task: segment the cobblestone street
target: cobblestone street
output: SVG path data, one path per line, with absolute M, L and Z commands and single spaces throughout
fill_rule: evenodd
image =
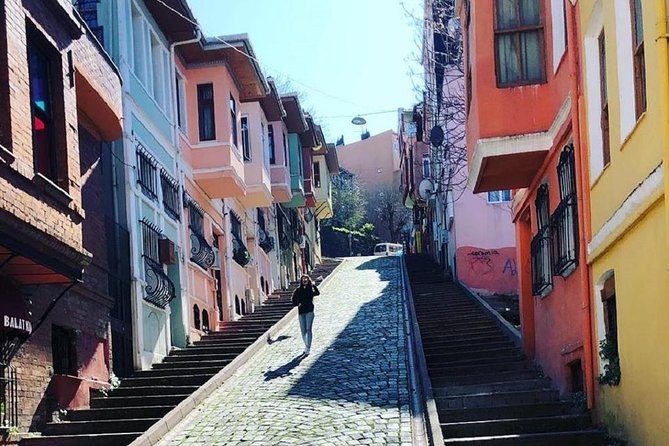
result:
M 410 445 L 411 441 L 407 371 L 405 353 L 399 264 L 397 258 L 363 258 L 348 259 L 324 288 L 315 305 L 314 338 L 311 355 L 302 360 L 299 356 L 303 349 L 297 318 L 269 345 L 261 351 L 162 440 L 160 445 L 277 445 L 281 444 L 324 445 Z

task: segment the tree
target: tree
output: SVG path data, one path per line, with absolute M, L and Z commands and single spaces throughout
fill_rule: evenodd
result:
M 366 201 L 360 185 L 356 177 L 351 173 L 342 168 L 340 171 L 340 175 L 332 177 L 333 189 L 332 188 L 333 206 L 333 218 L 324 221 L 324 225 L 343 227 L 352 230 L 360 226 L 364 222 L 366 207 Z
M 412 215 L 410 210 L 403 206 L 401 194 L 398 188 L 390 186 L 383 186 L 371 191 L 367 195 L 367 208 L 366 210 L 367 220 L 374 224 L 376 234 L 380 239 L 396 243 L 400 240 L 400 236 L 407 224 L 411 222 Z

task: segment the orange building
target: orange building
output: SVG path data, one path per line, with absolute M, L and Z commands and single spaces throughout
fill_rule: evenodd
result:
M 467 81 L 467 142 L 471 184 L 476 192 L 514 189 L 513 218 L 516 227 L 522 334 L 526 353 L 540 364 L 562 394 L 586 391 L 591 405 L 593 390 L 592 348 L 588 286 L 589 275 L 585 255 L 588 210 L 584 208 L 587 198 L 583 185 L 584 150 L 581 143 L 580 117 L 578 109 L 579 58 L 577 6 L 565 0 L 542 0 L 534 2 L 495 2 L 458 1 L 465 39 L 465 74 Z

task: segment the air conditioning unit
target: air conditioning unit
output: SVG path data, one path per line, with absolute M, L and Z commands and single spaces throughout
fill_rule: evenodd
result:
M 170 239 L 164 238 L 159 240 L 158 246 L 159 256 L 159 260 L 161 264 L 171 265 L 176 263 L 176 251 L 174 243 Z

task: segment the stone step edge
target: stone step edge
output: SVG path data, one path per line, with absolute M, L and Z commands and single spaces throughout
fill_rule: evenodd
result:
M 272 345 L 267 342 L 267 337 L 275 337 L 285 330 L 289 324 L 296 318 L 298 307 L 294 307 L 283 317 L 233 360 L 192 394 L 181 402 L 151 427 L 132 442 L 129 446 L 152 446 L 157 444 L 161 439 L 193 410 L 212 394 L 218 388 L 260 351 Z M 321 293 L 325 290 L 338 271 L 346 262 L 346 259 L 337 265 L 320 284 Z
M 520 434 L 504 435 L 488 436 L 468 437 L 462 437 L 445 440 L 445 444 L 452 444 L 465 443 L 477 441 L 513 440 L 534 439 L 539 440 L 543 438 L 560 437 L 566 437 L 575 435 L 592 434 L 599 434 L 604 435 L 604 432 L 598 429 L 579 429 L 581 430 L 552 432 Z

